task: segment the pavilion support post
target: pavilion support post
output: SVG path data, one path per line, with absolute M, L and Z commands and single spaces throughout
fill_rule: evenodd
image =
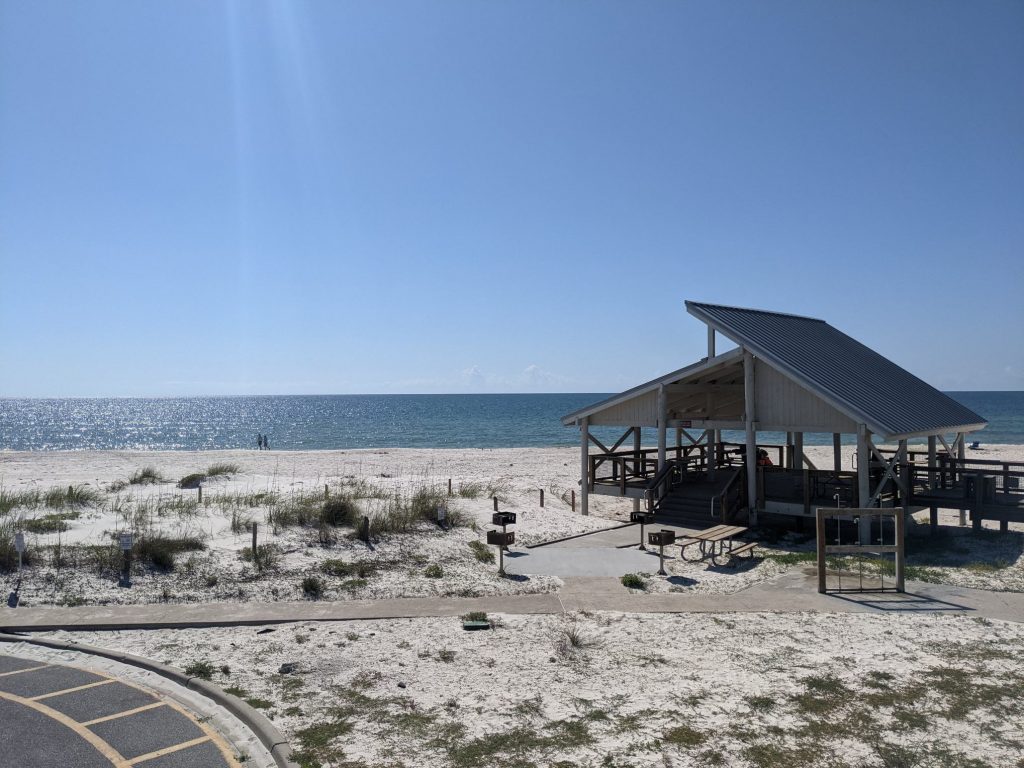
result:
M 928 437 L 928 460 L 929 476 L 928 474 L 929 489 L 934 491 L 936 483 L 937 449 L 937 437 L 933 435 Z
M 900 479 L 901 486 L 899 490 L 900 506 L 907 509 L 911 501 L 910 497 L 911 489 L 910 484 L 911 480 L 909 463 L 909 456 L 908 441 L 905 439 L 899 441 L 897 454 L 898 460 L 898 475 Z
M 713 327 L 709 325 L 707 329 L 707 356 L 709 360 L 715 356 L 715 331 Z
M 793 433 L 790 431 L 786 431 L 785 461 L 784 468 L 791 469 L 795 468 L 793 445 L 794 447 Z
M 633 441 L 634 463 L 634 473 L 643 474 L 642 458 L 641 449 L 642 451 L 641 429 L 638 425 L 633 428 Z
M 581 514 L 585 516 L 589 514 L 589 417 L 583 417 L 580 422 L 581 442 L 581 487 L 580 506 Z
M 838 473 L 842 470 L 842 450 L 841 433 L 833 433 L 833 455 L 834 471 Z
M 666 461 L 667 419 L 667 394 L 664 383 L 659 386 L 657 403 L 658 413 L 658 471 L 664 468 Z
M 954 467 L 953 476 L 955 484 L 957 478 L 961 478 L 962 482 L 966 483 L 964 472 L 965 450 L 965 437 L 964 433 L 957 433 L 954 443 L 954 447 L 956 451 L 956 458 L 960 461 Z M 960 526 L 966 526 L 967 521 L 966 514 L 966 509 L 962 507 L 959 512 L 959 522 Z
M 717 430 L 709 430 L 706 432 L 707 448 L 707 473 L 708 479 L 713 481 L 715 477 L 715 472 L 717 460 Z
M 867 507 L 871 500 L 869 432 L 864 424 L 859 424 L 857 434 L 857 451 L 858 507 Z M 858 533 L 860 544 L 865 545 L 870 543 L 871 519 L 867 515 L 861 516 Z
M 804 432 L 794 432 L 794 469 L 803 471 L 804 465 L 803 438 Z
M 755 415 L 754 361 L 753 356 L 749 351 L 744 351 L 744 387 L 745 405 L 744 412 L 746 449 L 745 450 L 745 462 L 747 477 L 748 515 L 748 524 L 752 526 L 757 524 L 758 497 L 757 492 L 758 485 L 757 481 Z

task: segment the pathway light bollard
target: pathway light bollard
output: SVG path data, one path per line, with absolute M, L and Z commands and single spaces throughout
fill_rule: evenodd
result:
M 498 547 L 499 557 L 499 576 L 506 576 L 504 569 L 503 558 L 504 551 L 507 546 L 515 543 L 515 533 L 502 531 L 490 530 L 487 533 L 487 544 Z
M 507 533 L 507 525 L 515 525 L 517 521 L 517 514 L 513 512 L 499 512 L 492 514 L 492 524 L 496 526 L 501 526 L 503 533 Z M 503 548 L 507 551 L 507 545 Z
M 123 554 L 123 566 L 122 577 L 119 586 L 124 587 L 130 587 L 131 583 L 130 579 L 131 553 L 133 546 L 133 535 L 129 532 L 124 532 L 119 535 L 119 546 Z
M 675 532 L 670 530 L 663 529 L 649 533 L 649 544 L 659 546 L 659 566 L 658 575 L 665 576 L 668 575 L 664 568 L 664 547 L 675 543 Z
M 635 511 L 630 514 L 630 522 L 640 522 L 640 538 L 639 549 L 646 552 L 644 533 L 644 525 L 653 523 L 655 519 L 655 515 L 648 511 Z

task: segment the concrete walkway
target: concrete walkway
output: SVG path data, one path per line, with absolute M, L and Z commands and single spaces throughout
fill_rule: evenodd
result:
M 812 569 L 794 569 L 776 578 L 733 594 L 641 593 L 627 591 L 615 577 L 565 577 L 563 589 L 558 593 L 470 598 L 399 598 L 369 601 L 177 604 L 109 606 L 0 608 L 0 631 L 98 630 L 256 625 L 302 621 L 358 620 L 444 616 L 457 616 L 473 611 L 513 614 L 553 614 L 583 610 L 638 613 L 815 612 L 900 612 L 912 614 L 965 614 L 1024 623 L 1024 594 L 970 589 L 908 581 L 906 594 L 880 593 L 821 595 L 816 592 L 816 577 Z

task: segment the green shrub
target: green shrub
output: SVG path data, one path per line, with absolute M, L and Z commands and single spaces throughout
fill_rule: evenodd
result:
M 66 531 L 68 528 L 66 521 L 70 519 L 76 519 L 80 516 L 80 512 L 74 511 L 75 512 L 51 513 L 39 518 L 27 519 L 23 521 L 24 529 L 29 532 L 37 534 L 47 534 Z
M 642 590 L 646 589 L 646 580 L 641 575 L 633 573 L 622 575 L 621 582 L 623 586 L 629 589 L 637 589 Z
M 241 560 L 252 563 L 256 566 L 258 570 L 271 570 L 275 568 L 279 562 L 281 551 L 277 545 L 272 544 L 257 545 L 256 552 L 256 557 L 254 561 L 252 547 L 246 547 L 242 549 L 239 556 Z
M 0 516 L 6 515 L 16 508 L 37 508 L 42 502 L 42 494 L 37 490 L 33 490 L 13 492 L 0 488 Z
M 467 544 L 472 550 L 476 560 L 482 563 L 493 563 L 495 559 L 493 551 L 483 542 L 479 540 L 472 540 Z
M 135 547 L 135 556 L 141 561 L 159 569 L 168 570 L 173 570 L 175 565 L 175 555 L 181 552 L 190 551 L 202 551 L 207 545 L 197 537 L 183 536 L 173 537 L 158 533 L 142 537 Z
M 324 587 L 322 580 L 316 576 L 304 576 L 301 586 L 304 595 L 314 599 L 318 599 L 323 595 Z
M 215 669 L 211 662 L 204 660 L 198 660 L 190 662 L 184 669 L 184 672 L 191 677 L 197 677 L 206 680 L 211 680 Z
M 194 473 L 184 476 L 178 483 L 178 487 L 184 489 L 197 489 L 206 479 L 206 475 L 202 473 Z
M 442 566 L 436 563 L 428 566 L 427 567 L 424 572 L 424 576 L 428 578 L 442 578 L 444 574 Z
M 327 559 L 321 562 L 320 567 L 321 571 L 328 575 L 338 577 L 344 577 L 349 575 L 353 572 L 353 567 L 339 559 Z
M 463 615 L 461 617 L 463 621 L 472 622 L 481 622 L 488 621 L 488 615 L 486 612 L 478 611 L 474 611 Z
M 234 463 L 216 463 L 209 466 L 206 472 L 207 477 L 226 476 L 238 474 L 242 471 L 239 465 Z
M 339 496 L 324 501 L 321 511 L 321 522 L 332 526 L 353 525 L 358 517 L 360 511 L 357 505 L 350 498 Z
M 128 483 L 134 485 L 140 485 L 157 484 L 166 482 L 165 478 L 153 466 L 147 466 L 132 474 L 129 478 Z

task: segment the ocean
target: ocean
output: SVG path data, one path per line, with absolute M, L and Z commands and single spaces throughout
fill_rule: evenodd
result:
M 579 431 L 561 425 L 560 417 L 608 396 L 600 393 L 571 394 L 360 395 L 158 398 L 37 399 L 0 399 L 0 450 L 190 450 L 255 448 L 257 433 L 268 434 L 271 449 L 293 450 L 404 447 L 477 448 L 577 445 Z M 950 392 L 952 396 L 989 420 L 989 427 L 971 437 L 982 442 L 1024 444 L 1024 392 Z M 831 436 L 806 435 L 805 444 L 830 444 Z M 615 440 L 620 430 L 600 429 L 594 432 L 602 440 Z M 781 442 L 782 435 L 758 434 L 761 442 Z M 644 440 L 647 445 L 656 441 L 654 430 L 645 430 Z

